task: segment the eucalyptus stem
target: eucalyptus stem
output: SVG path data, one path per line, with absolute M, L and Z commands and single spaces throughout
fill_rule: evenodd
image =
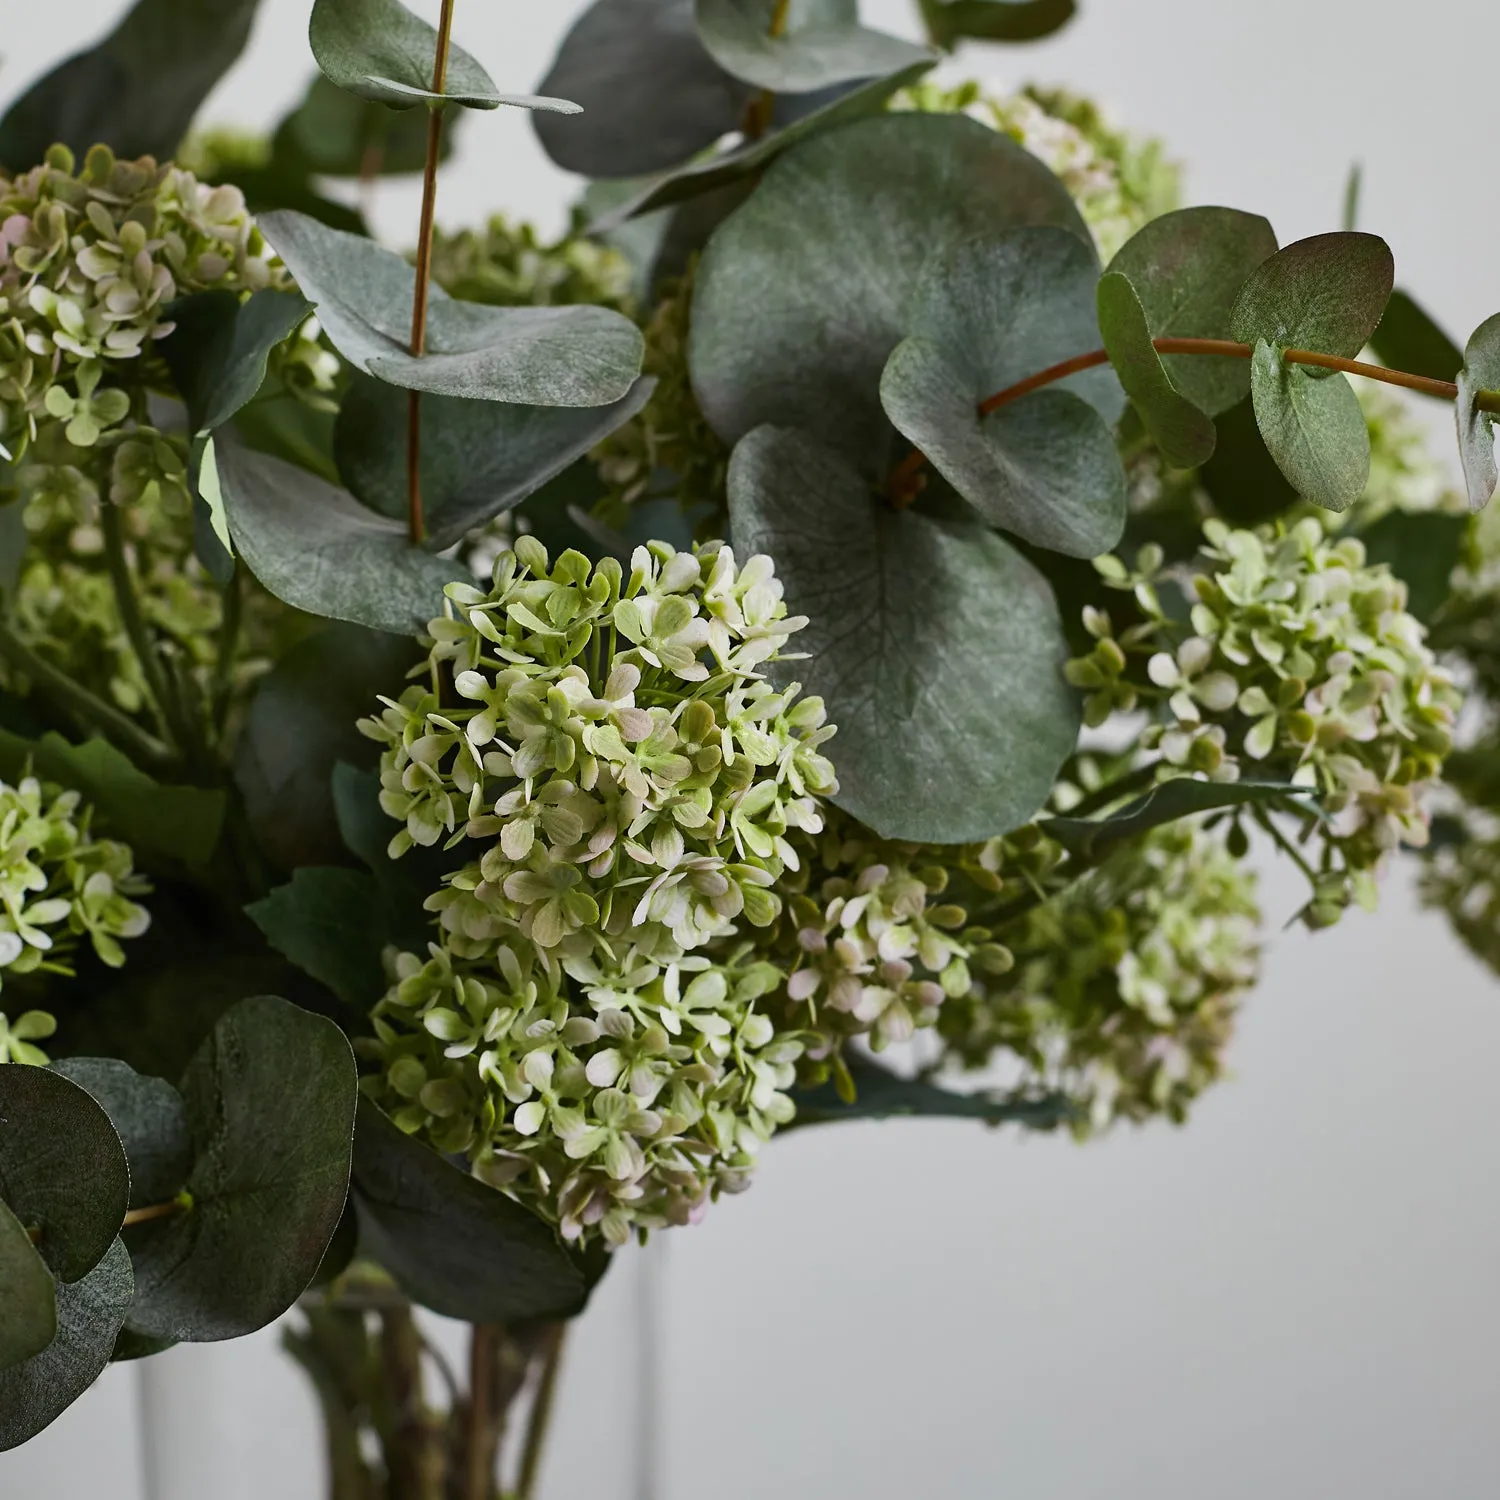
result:
M 0 623 L 0 653 L 28 677 L 44 696 L 82 722 L 103 732 L 106 737 L 139 761 L 154 765 L 172 764 L 177 757 L 170 746 L 137 724 L 125 714 L 91 692 L 65 673 L 43 659 L 22 642 L 7 625 Z
M 123 626 L 140 663 L 159 723 L 176 749 L 181 739 L 181 726 L 176 721 L 166 678 L 157 650 L 142 612 L 127 556 L 119 507 L 106 500 L 100 507 L 105 556 L 114 595 Z
M 465 1476 L 462 1500 L 494 1500 L 498 1437 L 496 1414 L 499 1365 L 505 1331 L 498 1324 L 477 1324 L 472 1327 L 470 1339 L 470 1385 L 464 1448 Z
M 770 127 L 775 105 L 775 93 L 770 89 L 762 89 L 750 101 L 746 108 L 742 131 L 747 139 L 754 140 L 763 136 Z M 767 28 L 767 36 L 774 40 L 784 36 L 789 22 L 791 0 L 777 0 Z
M 439 157 L 441 147 L 444 106 L 440 103 L 430 106 L 416 265 L 410 344 L 410 353 L 416 357 L 423 356 L 425 349 Z M 421 432 L 420 392 L 410 391 L 408 401 L 407 472 L 409 541 L 416 546 L 426 537 L 420 478 Z M 440 95 L 444 92 L 451 42 L 454 0 L 442 0 L 432 79 L 432 93 Z
M 554 1404 L 567 1325 L 559 1322 L 549 1330 L 544 1348 L 542 1369 L 527 1422 L 515 1500 L 533 1500 Z

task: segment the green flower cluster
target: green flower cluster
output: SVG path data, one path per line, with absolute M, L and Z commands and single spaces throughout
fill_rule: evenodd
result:
M 1110 127 L 1095 103 L 1064 91 L 1028 87 L 1013 95 L 988 95 L 979 83 L 971 81 L 955 85 L 921 82 L 895 96 L 891 107 L 931 113 L 960 113 L 1007 134 L 1048 166 L 1068 187 L 1094 237 L 1102 259 L 1107 263 L 1117 250 L 1149 220 L 1176 207 L 1180 196 L 1179 169 L 1167 159 L 1160 141 L 1140 142 Z
M 584 235 L 576 226 L 555 242 L 544 242 L 533 226 L 496 214 L 484 228 L 434 232 L 432 270 L 434 280 L 457 299 L 494 305 L 535 306 L 594 303 L 629 312 L 634 273 L 628 258 L 607 244 Z
M 35 1066 L 46 1066 L 51 1058 L 35 1043 L 46 1040 L 56 1033 L 57 1025 L 55 1018 L 49 1013 L 32 1009 L 20 1015 L 15 1022 L 9 1022 L 4 1013 L 0 1013 L 0 1064 L 8 1063 Z
M 80 172 L 67 148 L 54 147 L 44 164 L 13 177 L 0 177 L 0 436 L 15 458 L 46 428 L 55 427 L 68 450 L 89 450 L 113 434 L 131 411 L 131 397 L 122 384 L 142 385 L 141 362 L 151 357 L 153 343 L 172 331 L 164 309 L 177 296 L 219 288 L 248 292 L 275 283 L 279 274 L 235 187 L 206 187 L 180 168 L 148 158 L 119 162 L 106 147 L 91 149 Z
M 974 1070 L 1020 1061 L 1019 1092 L 1041 1088 L 1066 1094 L 1078 1108 L 1076 1128 L 1081 1135 L 1097 1132 L 1117 1120 L 1141 1121 L 1161 1114 L 1180 1122 L 1192 1101 L 1222 1074 L 1222 1053 L 1230 1037 L 1238 999 L 1256 982 L 1259 954 L 1255 877 L 1218 837 L 1191 820 L 1157 829 L 1006 927 L 1006 941 L 1016 961 L 1008 973 L 979 977 L 945 1003 L 937 1019 L 947 1065 Z
M 718 542 L 682 554 L 660 543 L 636 551 L 629 571 L 567 551 L 553 564 L 536 538 L 523 537 L 498 561 L 490 590 L 450 584 L 448 614 L 431 623 L 430 686 L 414 686 L 360 728 L 382 744 L 382 806 L 400 824 L 390 854 L 440 842 L 477 851 L 428 901 L 440 928 L 427 958 L 405 953 L 394 960 L 395 982 L 374 1013 L 382 1073 L 372 1086 L 400 1124 L 446 1150 L 467 1152 L 477 1173 L 551 1216 L 570 1239 L 597 1233 L 618 1244 L 634 1229 L 689 1221 L 718 1193 L 743 1187 L 759 1144 L 793 1113 L 787 1095 L 804 1041 L 778 1031 L 757 1003 L 782 982 L 740 927 L 767 929 L 782 911 L 777 882 L 800 862 L 794 839 L 822 830 L 821 799 L 837 787 L 821 747 L 831 735 L 821 701 L 770 685 L 761 674 L 804 622 L 788 616 L 768 558 L 737 560 Z
M 1084 623 L 1097 644 L 1067 667 L 1069 680 L 1090 693 L 1085 714 L 1091 725 L 1148 701 L 1161 711 L 1141 740 L 1144 749 L 1157 752 L 1160 773 L 1236 781 L 1249 766 L 1261 779 L 1282 779 L 1316 792 L 1325 820 L 1308 815 L 1306 833 L 1322 842 L 1322 864 L 1307 871 L 1315 889 L 1308 920 L 1331 922 L 1351 899 L 1373 903 L 1373 874 L 1388 849 L 1426 844 L 1429 814 L 1424 802 L 1450 750 L 1459 692 L 1426 645 L 1423 628 L 1405 609 L 1406 589 L 1383 565 L 1367 566 L 1363 545 L 1354 537 L 1330 537 L 1309 517 L 1288 526 L 1236 531 L 1218 520 L 1205 523 L 1204 568 L 1191 577 L 1192 601 L 1185 624 L 1168 615 L 1157 590 L 1158 549 L 1144 549 L 1134 572 L 1113 556 L 1094 564 L 1112 587 L 1132 591 L 1143 621 L 1116 636 L 1108 614 L 1089 608 Z

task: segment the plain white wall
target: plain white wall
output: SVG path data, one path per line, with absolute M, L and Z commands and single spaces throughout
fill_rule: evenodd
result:
M 643 1461 L 661 1476 L 648 1500 L 890 1500 L 1155 1496 L 1155 1500 L 1458 1497 L 1500 1494 L 1500 1174 L 1494 1149 L 1500 988 L 1415 901 L 1409 868 L 1396 869 L 1381 912 L 1317 937 L 1274 931 L 1299 898 L 1285 869 L 1266 881 L 1273 936 L 1264 983 L 1248 1006 L 1232 1056 L 1237 1076 L 1203 1100 L 1190 1127 L 1125 1133 L 1085 1149 L 952 1124 L 896 1123 L 800 1134 L 770 1148 L 754 1190 L 650 1251 L 662 1306 L 658 1447 L 641 1454 L 642 1260 L 620 1268 L 574 1341 L 547 1491 L 552 1500 L 638 1496 Z M 1189 198 L 1266 211 L 1284 241 L 1335 226 L 1349 162 L 1365 164 L 1363 224 L 1392 241 L 1401 277 L 1460 338 L 1500 304 L 1500 208 L 1485 150 L 1493 128 L 1493 0 L 1255 0 L 1082 0 L 1083 16 L 1063 37 L 1031 48 L 979 50 L 955 70 L 1005 83 L 1060 82 L 1096 95 L 1135 130 L 1160 134 L 1189 166 Z M 317 1437 L 309 1400 L 269 1334 L 237 1346 L 176 1351 L 157 1364 L 151 1393 L 176 1414 L 174 1488 L 139 1489 L 136 1371 L 116 1370 L 42 1439 L 0 1461 L 0 1498 L 67 1500 L 106 1492 L 120 1500 L 319 1500 Z M 573 188 L 542 157 L 521 117 L 474 117 L 440 200 L 445 222 L 476 221 L 496 206 L 558 226 Z M 249 124 L 269 121 L 299 95 L 312 66 L 302 39 L 308 0 L 265 0 L 252 49 L 212 102 L 210 117 Z M 464 0 L 457 35 L 510 88 L 533 85 L 580 1 Z M 113 0 L 73 0 L 48 8 L 2 0 L 5 94 L 110 21 Z M 415 190 L 385 190 L 378 225 L 395 242 L 410 238 Z M 869 22 L 911 32 L 908 0 L 865 0 Z

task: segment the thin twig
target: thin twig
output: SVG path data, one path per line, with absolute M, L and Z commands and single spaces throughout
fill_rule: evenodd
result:
M 472 1327 L 470 1341 L 470 1385 L 465 1448 L 466 1478 L 463 1500 L 494 1500 L 497 1449 L 496 1392 L 499 1359 L 505 1330 L 494 1324 L 477 1324 Z
M 542 1369 L 528 1418 L 516 1493 L 517 1500 L 533 1500 L 554 1403 L 567 1327 L 566 1323 L 556 1323 L 549 1331 L 544 1349 Z

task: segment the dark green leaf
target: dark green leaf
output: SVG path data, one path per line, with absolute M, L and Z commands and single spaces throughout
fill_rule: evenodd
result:
M 1466 346 L 1464 365 L 1457 378 L 1458 392 L 1455 411 L 1460 453 L 1471 509 L 1477 512 L 1489 503 L 1500 480 L 1495 459 L 1494 440 L 1495 414 L 1479 410 L 1476 403 L 1479 392 L 1500 390 L 1500 313 L 1486 320 L 1471 336 Z
M 1138 297 L 1151 338 L 1230 338 L 1235 301 L 1250 274 L 1276 252 L 1276 237 L 1269 222 L 1261 216 L 1219 207 L 1197 207 L 1172 212 L 1149 222 L 1118 252 L 1107 269 L 1126 277 Z M 1244 359 L 1169 354 L 1160 360 L 1173 389 L 1212 417 L 1241 402 L 1249 392 L 1249 365 Z
M 1461 561 L 1468 528 L 1467 518 L 1435 512 L 1406 512 L 1393 510 L 1356 534 L 1365 546 L 1369 564 L 1385 563 L 1408 587 L 1407 610 L 1426 625 L 1450 598 L 1452 574 Z
M 397 111 L 342 91 L 321 73 L 315 77 L 301 103 L 279 123 L 273 136 L 271 171 L 288 179 L 306 181 L 312 174 L 341 177 L 387 176 L 422 172 L 426 166 L 428 117 L 425 111 Z M 446 116 L 440 141 L 439 163 L 450 159 L 464 116 Z M 328 223 L 321 213 L 289 200 L 253 205 L 258 212 L 280 207 L 299 208 Z M 358 232 L 358 223 L 332 226 Z
M 1230 324 L 1233 338 L 1252 345 L 1262 341 L 1278 349 L 1293 348 L 1308 349 L 1349 359 L 1359 354 L 1374 332 L 1393 290 L 1394 263 L 1388 245 L 1375 235 L 1335 231 L 1294 242 L 1261 263 L 1247 278 L 1234 305 Z
M 54 1279 L 32 1244 L 26 1227 L 0 1200 L 0 1372 L 44 1352 L 57 1334 L 57 1299 Z
M 1368 341 L 1381 362 L 1401 370 L 1439 380 L 1455 381 L 1464 362 L 1463 354 L 1450 338 L 1409 294 L 1398 288 L 1393 292 L 1379 325 Z
M 429 100 L 481 109 L 492 109 L 502 104 L 577 114 L 579 107 L 564 100 L 499 94 L 485 71 L 464 49 L 451 45 L 444 89 L 440 95 L 431 89 L 437 41 L 436 30 L 396 0 L 314 0 L 308 40 L 321 70 L 335 85 L 357 96 L 400 110 Z
M 127 1362 L 152 1357 L 176 1346 L 177 1340 L 152 1338 L 134 1333 L 129 1328 L 122 1328 L 109 1359 L 111 1363 Z
M 992 239 L 964 241 L 929 262 L 908 314 L 912 335 L 893 351 L 881 379 L 880 398 L 891 421 L 986 520 L 1041 546 L 1089 559 L 1116 545 L 1125 523 L 1125 478 L 1110 426 L 1124 407 L 1119 385 L 1109 368 L 1095 369 L 981 415 L 982 400 L 1092 345 L 1095 336 L 1094 289 L 1099 270 L 1093 250 L 1069 230 L 1027 226 Z
M 416 634 L 441 610 L 443 586 L 464 573 L 463 563 L 446 561 L 407 541 L 406 527 L 364 508 L 349 494 L 290 464 L 226 443 L 216 453 L 219 481 L 236 549 L 258 579 L 278 598 L 310 613 L 399 634 Z
M 246 908 L 273 948 L 326 987 L 357 1012 L 366 1014 L 386 988 L 382 958 L 384 946 L 391 939 L 386 925 L 380 918 L 380 891 L 373 877 L 368 872 L 349 869 L 305 867 L 295 870 L 291 882 Z
M 77 1281 L 97 1265 L 118 1233 L 130 1196 L 129 1173 L 121 1141 L 104 1110 L 82 1088 L 46 1068 L 0 1064 L 0 1198 L 27 1227 L 41 1229 L 37 1249 L 52 1272 L 65 1284 Z
M 102 830 L 130 844 L 139 854 L 177 860 L 191 867 L 206 863 L 217 847 L 227 800 L 222 792 L 190 787 L 161 785 L 136 767 L 124 754 L 102 738 L 74 746 L 55 733 L 48 733 L 38 741 L 27 741 L 0 729 L 0 774 L 13 781 L 29 766 L 38 777 L 78 791 L 94 806 Z
M 347 1195 L 357 1083 L 350 1045 L 337 1026 L 272 996 L 244 1000 L 222 1018 L 184 1076 L 181 1085 L 196 1155 L 187 1186 L 192 1208 L 174 1217 L 152 1221 L 129 1230 L 138 1286 L 129 1326 L 138 1334 L 189 1341 L 213 1341 L 243 1336 L 270 1323 L 292 1305 L 310 1283 L 338 1224 Z
M 428 395 L 422 401 L 422 492 L 430 547 L 441 552 L 492 517 L 510 509 L 584 455 L 644 408 L 656 386 L 654 378 L 642 377 L 625 398 L 608 406 L 583 408 L 525 406 Z M 407 393 L 367 377 L 357 377 L 342 404 L 335 432 L 335 453 L 345 483 L 359 500 L 389 518 L 404 519 L 406 512 L 405 464 Z
M 585 1295 L 584 1276 L 559 1244 L 554 1230 L 514 1201 L 449 1163 L 429 1147 L 403 1133 L 367 1099 L 360 1102 L 352 1189 L 360 1223 L 362 1252 L 382 1264 L 414 1300 L 440 1314 L 470 1322 L 499 1322 L 564 1315 L 579 1306 Z
M 1098 323 L 1115 372 L 1168 467 L 1193 468 L 1203 464 L 1212 454 L 1217 434 L 1211 417 L 1174 387 L 1154 346 L 1151 328 L 1135 289 L 1126 277 L 1113 271 L 1100 280 L 1097 291 Z
M 30 544 L 30 537 L 25 526 L 26 503 L 19 500 L 12 500 L 0 505 L 0 592 L 7 596 L 13 595 L 19 580 L 26 552 Z
M 1281 802 L 1311 797 L 1312 791 L 1285 783 L 1247 781 L 1213 782 L 1179 778 L 1165 782 L 1106 818 L 1091 819 L 1050 817 L 1041 824 L 1046 833 L 1079 858 L 1094 861 L 1114 846 L 1186 816 L 1247 804 Z
M 1252 396 L 1256 418 L 1266 447 L 1287 479 L 1306 500 L 1334 511 L 1344 511 L 1362 495 L 1369 476 L 1370 446 L 1367 425 L 1358 399 L 1344 374 L 1316 380 L 1302 367 L 1285 364 L 1277 350 L 1263 340 L 1257 344 L 1252 365 Z
M 775 93 L 806 93 L 850 81 L 892 73 L 931 58 L 926 48 L 859 25 L 857 0 L 810 0 L 795 11 L 780 34 L 771 34 L 779 0 L 695 0 L 694 13 L 699 35 L 712 58 L 731 76 Z
M 0 1452 L 12 1450 L 42 1431 L 86 1391 L 107 1365 L 132 1299 L 132 1261 L 120 1239 L 115 1239 L 95 1268 L 80 1281 L 56 1288 L 58 1334 L 47 1349 L 25 1362 L 0 1371 Z
M 54 1070 L 88 1092 L 106 1113 L 122 1143 L 130 1172 L 130 1208 L 151 1206 L 172 1200 L 182 1190 L 192 1166 L 192 1145 L 184 1103 L 174 1087 L 162 1079 L 139 1074 L 125 1063 L 113 1058 L 77 1057 L 54 1064 Z
M 357 729 L 356 720 L 379 710 L 377 695 L 398 696 L 420 652 L 413 640 L 338 622 L 294 644 L 258 684 L 236 746 L 234 771 L 250 825 L 262 850 L 282 869 L 341 863 L 345 854 L 331 791 L 334 768 L 341 762 L 373 765 L 379 750 Z
M 1248 398 L 1215 419 L 1217 439 L 1213 455 L 1199 473 L 1217 514 L 1237 526 L 1255 526 L 1272 519 L 1298 503 L 1298 495 L 1269 454 L 1257 424 L 1252 403 Z
M 853 1056 L 846 1062 L 857 1093 L 853 1102 L 844 1102 L 832 1081 L 815 1088 L 792 1093 L 798 1110 L 793 1127 L 853 1120 L 910 1117 L 979 1119 L 993 1125 L 1015 1122 L 1031 1129 L 1049 1130 L 1067 1122 L 1073 1111 L 1066 1097 L 1059 1095 L 1017 1098 L 1003 1093 L 953 1091 L 928 1082 L 901 1078 L 873 1061 Z
M 910 114 L 869 119 L 814 137 L 777 159 L 748 201 L 721 225 L 703 256 L 695 283 L 690 356 L 695 391 L 706 416 L 728 442 L 765 423 L 804 427 L 872 472 L 882 471 L 891 446 L 890 428 L 879 401 L 880 376 L 894 347 L 911 331 L 912 306 L 926 266 L 964 240 L 987 239 L 1024 224 L 1053 224 L 1088 238 L 1073 201 L 1057 177 L 1008 137 L 962 117 Z
M 243 50 L 255 12 L 257 0 L 139 0 L 112 32 L 90 49 L 71 56 L 30 87 L 0 121 L 0 163 L 15 171 L 37 165 L 53 142 L 67 143 L 79 158 L 96 143 L 107 143 L 120 157 L 152 156 L 171 159 L 204 99 Z
M 1076 12 L 1076 0 L 920 0 L 921 11 L 934 44 L 951 50 L 966 38 L 1016 43 L 1037 40 L 1051 35 L 1069 22 Z
M 743 439 L 730 462 L 729 501 L 735 548 L 773 557 L 790 609 L 812 621 L 797 639 L 808 659 L 788 665 L 791 674 L 824 699 L 839 732 L 831 752 L 842 782 L 838 803 L 884 837 L 944 843 L 985 839 L 1026 822 L 1046 800 L 1060 765 L 1075 746 L 1080 710 L 1061 673 L 1068 651 L 1054 599 L 1044 579 L 1002 538 L 983 527 L 891 508 L 877 500 L 851 463 L 803 432 L 766 427 Z
M 301 214 L 280 210 L 260 220 L 262 231 L 318 311 L 320 322 L 341 354 L 357 368 L 391 384 L 435 394 L 530 405 L 596 407 L 624 399 L 639 375 L 645 345 L 640 330 L 623 315 L 598 306 L 496 307 L 452 300 L 435 285 L 430 292 L 426 356 L 412 356 L 409 345 L 415 272 L 402 257 L 363 238 L 335 231 Z
M 300 294 L 262 289 L 243 302 L 235 292 L 213 291 L 177 301 L 171 311 L 175 331 L 160 345 L 177 390 L 187 404 L 190 429 L 195 433 L 209 432 L 231 418 L 255 396 L 264 380 L 269 353 L 295 329 L 310 307 Z
M 333 454 L 334 414 L 320 408 L 316 409 L 286 389 L 264 393 L 237 414 L 232 427 L 236 438 L 252 450 L 295 465 L 335 485 L 339 484 L 340 478 Z

